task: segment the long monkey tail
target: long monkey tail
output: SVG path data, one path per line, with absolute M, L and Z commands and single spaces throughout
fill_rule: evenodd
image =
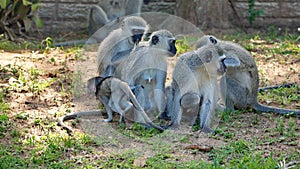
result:
M 97 116 L 101 114 L 101 113 L 105 111 L 101 110 L 90 110 L 92 111 L 88 111 L 73 113 L 69 114 L 58 118 L 58 125 L 67 130 L 68 133 L 73 133 L 73 131 L 71 127 L 67 126 L 64 122 L 64 121 L 68 121 L 69 120 L 78 118 L 86 116 Z
M 284 114 L 293 113 L 293 112 L 298 115 L 300 115 L 300 111 L 298 110 L 285 109 L 279 108 L 268 106 L 263 105 L 259 103 L 255 103 L 253 107 L 256 110 L 262 112 L 268 113 L 272 112 L 278 114 L 282 114 L 282 115 Z
M 165 131 L 164 130 L 163 128 L 153 123 L 146 113 L 145 112 L 141 105 L 138 102 L 135 96 L 130 89 L 130 88 L 127 83 L 123 82 L 126 84 L 126 88 L 123 88 L 123 90 L 127 90 L 126 94 L 127 92 L 128 94 L 130 99 L 133 104 L 134 108 L 138 110 L 141 114 L 146 122 L 148 124 L 152 127 L 160 131 L 161 132 Z

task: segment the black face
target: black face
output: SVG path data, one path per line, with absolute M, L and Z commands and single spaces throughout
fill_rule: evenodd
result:
M 135 44 L 136 43 L 140 42 L 143 36 L 143 34 L 136 34 L 132 36 L 132 40 Z
M 143 36 L 144 30 L 137 29 L 133 29 L 132 32 L 133 33 L 132 38 L 133 42 L 136 43 L 140 42 Z
M 154 46 L 155 45 L 159 42 L 159 37 L 155 35 L 154 35 L 151 40 L 151 42 Z
M 220 65 L 220 69 L 217 71 L 221 74 L 222 74 L 226 72 L 227 68 L 225 62 L 224 64 L 225 60 L 225 57 L 223 60 L 222 58 Z
M 177 50 L 175 44 L 176 40 L 174 39 L 170 40 L 170 44 L 169 42 L 170 47 L 169 52 L 170 52 L 175 55 L 177 52 Z

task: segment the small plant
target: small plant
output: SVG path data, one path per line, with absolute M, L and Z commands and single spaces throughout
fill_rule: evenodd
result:
M 284 118 L 283 117 L 279 117 L 278 119 L 277 117 L 276 123 L 277 121 L 276 125 L 276 129 L 280 134 L 281 136 L 282 134 L 283 136 L 285 127 L 284 122 Z
M 248 12 L 249 14 L 248 19 L 251 25 L 252 25 L 254 21 L 256 18 L 257 17 L 264 13 L 263 10 L 255 10 L 254 8 L 255 4 L 255 0 L 248 0 Z
M 184 39 L 180 39 L 176 40 L 176 45 L 175 43 L 177 50 L 177 54 L 181 54 L 187 52 L 190 48 L 186 37 L 182 38 Z
M 29 32 L 32 27 L 32 22 L 34 21 L 38 28 L 42 26 L 42 22 L 38 16 L 36 14 L 37 9 L 41 6 L 40 5 L 39 0 L 1 0 L 0 3 L 0 34 L 4 33 L 5 37 L 6 38 L 12 41 L 16 40 L 17 35 L 21 36 L 26 37 L 23 33 L 25 32 Z

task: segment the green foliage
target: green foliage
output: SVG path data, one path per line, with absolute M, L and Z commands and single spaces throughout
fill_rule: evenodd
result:
M 36 14 L 37 9 L 41 6 L 40 5 L 39 0 L 1 0 L 0 5 L 0 15 L 1 13 L 0 22 L 0 34 L 4 34 L 6 38 L 10 40 L 15 41 L 17 36 L 26 36 L 22 33 L 29 31 L 32 27 L 32 22 L 34 21 L 37 27 L 41 27 L 43 24 L 41 20 Z
M 251 25 L 252 25 L 256 17 L 257 17 L 264 13 L 263 10 L 255 10 L 254 8 L 255 4 L 255 0 L 248 0 L 248 12 L 249 14 L 248 19 Z
M 190 48 L 188 44 L 188 42 L 186 38 L 184 36 L 184 39 L 180 39 L 176 40 L 176 45 L 175 43 L 177 50 L 177 54 L 181 54 L 187 52 Z

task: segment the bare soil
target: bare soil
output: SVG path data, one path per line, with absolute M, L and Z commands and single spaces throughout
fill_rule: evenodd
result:
M 28 51 L 8 52 L 0 51 L 0 63 L 2 67 L 9 64 L 16 64 L 27 70 L 33 67 L 43 71 L 43 75 L 38 77 L 46 80 L 54 77 L 58 78 L 51 86 L 41 93 L 34 93 L 26 91 L 17 91 L 11 94 L 7 99 L 10 105 L 10 111 L 9 116 L 13 117 L 22 112 L 30 114 L 28 120 L 18 120 L 16 124 L 20 129 L 25 126 L 28 128 L 27 137 L 34 135 L 38 137 L 45 135 L 48 131 L 42 128 L 34 126 L 34 119 L 37 117 L 44 121 L 55 122 L 58 117 L 70 111 L 81 111 L 95 109 L 99 106 L 94 96 L 91 96 L 86 93 L 85 83 L 87 79 L 96 75 L 96 71 L 95 53 L 86 53 L 83 57 L 82 61 L 76 61 L 74 54 L 67 55 L 63 51 L 57 50 L 51 50 L 46 52 Z M 167 131 L 160 135 L 154 136 L 146 140 L 142 140 L 122 134 L 116 117 L 113 123 L 108 124 L 101 121 L 102 117 L 83 118 L 80 123 L 73 127 L 76 132 L 85 132 L 97 136 L 101 139 L 105 140 L 105 144 L 99 147 L 99 156 L 94 156 L 90 158 L 97 159 L 106 154 L 132 149 L 136 149 L 142 156 L 135 161 L 136 165 L 143 166 L 145 159 L 161 149 L 165 148 L 172 149 L 172 155 L 179 158 L 179 161 L 185 161 L 202 159 L 210 161 L 208 153 L 186 148 L 192 145 L 203 145 L 215 148 L 219 148 L 233 141 L 241 139 L 252 141 L 254 137 L 260 140 L 265 140 L 266 137 L 277 138 L 282 137 L 266 129 L 276 128 L 276 121 L 273 120 L 279 116 L 271 114 L 259 114 L 247 109 L 247 111 L 239 116 L 235 116 L 236 120 L 230 121 L 230 124 L 225 124 L 224 121 L 218 121 L 218 125 L 226 126 L 228 132 L 235 133 L 228 141 L 223 134 L 217 137 L 207 136 L 199 131 L 193 132 L 190 126 L 184 125 L 181 130 L 175 131 Z M 284 64 L 279 63 L 263 57 L 264 51 L 258 49 L 253 53 L 257 61 L 261 81 L 260 85 L 264 86 L 280 84 L 287 82 L 296 83 L 300 86 L 300 67 L 299 60 L 290 60 Z M 288 144 L 290 140 L 286 140 L 271 142 L 266 142 L 255 147 L 258 150 L 264 150 L 264 156 L 269 157 L 271 152 L 276 152 L 275 156 L 285 153 L 294 152 L 300 149 L 300 137 L 292 144 Z M 82 82 L 76 90 L 80 96 L 73 97 L 69 92 L 63 92 L 70 90 L 73 78 L 73 73 L 80 69 L 82 72 L 81 77 Z M 167 84 L 169 83 L 172 70 L 176 62 L 176 57 L 167 59 L 169 63 Z M 57 132 L 63 135 L 67 135 L 66 131 L 62 130 L 60 127 L 54 126 L 53 132 Z M 299 101 L 286 106 L 289 108 L 300 108 Z M 295 117 L 296 125 L 300 127 L 300 119 Z M 7 82 L 0 80 L 1 85 L 5 86 Z M 6 144 L 5 139 L 1 139 L 2 144 Z M 274 103 L 269 103 L 273 106 L 281 106 Z M 55 62 L 50 62 L 51 58 L 55 58 Z M 284 124 L 288 125 L 288 119 L 286 119 Z M 87 152 L 82 152 L 84 155 L 89 156 Z M 131 128 L 130 122 L 127 127 Z M 68 121 L 67 125 L 72 125 Z M 296 134 L 300 134 L 298 129 Z

